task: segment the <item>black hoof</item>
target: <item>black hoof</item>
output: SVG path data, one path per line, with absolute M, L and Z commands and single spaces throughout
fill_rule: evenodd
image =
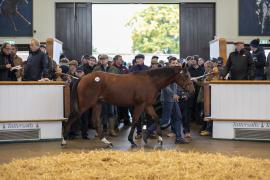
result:
M 107 145 L 107 148 L 113 148 L 113 144 L 111 143 Z
M 133 144 L 131 144 L 132 149 L 133 148 L 137 148 L 137 146 L 134 142 Z
M 146 130 L 143 134 L 143 139 L 145 144 L 147 144 L 148 141 L 147 141 L 149 137 L 149 132 Z

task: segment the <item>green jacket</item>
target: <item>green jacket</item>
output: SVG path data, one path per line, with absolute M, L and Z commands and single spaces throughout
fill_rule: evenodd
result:
M 117 68 L 113 66 L 109 66 L 105 69 L 102 65 L 97 65 L 94 69 L 93 71 L 101 71 L 111 73 L 117 74 L 121 74 L 120 70 Z

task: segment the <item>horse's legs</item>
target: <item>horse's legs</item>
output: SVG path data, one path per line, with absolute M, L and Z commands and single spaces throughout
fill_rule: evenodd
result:
M 134 143 L 133 136 L 136 125 L 136 123 L 138 123 L 139 118 L 144 109 L 144 105 L 138 105 L 140 106 L 135 106 L 133 111 L 132 124 L 131 129 L 129 134 L 128 139 L 132 146 L 134 147 L 137 145 Z
M 160 122 L 159 118 L 154 109 L 153 106 L 147 106 L 146 109 L 145 108 L 147 114 L 150 115 L 150 116 L 155 122 L 157 130 L 157 133 L 159 137 L 158 136 L 158 141 L 161 146 L 162 146 L 163 142 L 162 136 L 162 132 L 160 126 Z M 143 138 L 145 143 L 147 143 L 147 139 L 149 135 L 148 129 L 147 131 L 146 129 L 146 133 L 145 133 Z
M 31 21 L 30 23 L 19 11 L 16 11 L 16 14 L 21 18 L 29 25 L 31 25 Z
M 96 131 L 97 131 L 98 135 L 98 136 L 101 140 L 102 142 L 111 147 L 112 146 L 114 145 L 109 141 L 106 138 L 103 131 L 102 132 L 101 123 L 101 117 L 100 119 L 102 109 L 102 105 L 101 103 L 97 103 L 94 107 L 93 105 L 92 114 L 92 121 L 94 122 Z

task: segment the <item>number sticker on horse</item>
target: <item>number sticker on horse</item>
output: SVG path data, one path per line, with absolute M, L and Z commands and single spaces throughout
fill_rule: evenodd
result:
M 100 77 L 95 77 L 95 82 L 99 82 L 100 81 Z

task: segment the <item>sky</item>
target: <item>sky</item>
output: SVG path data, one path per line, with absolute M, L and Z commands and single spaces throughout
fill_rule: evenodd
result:
M 142 4 L 122 4 L 118 5 L 106 4 L 94 4 L 92 8 L 92 13 L 93 17 L 92 18 L 93 24 L 92 28 L 93 32 L 93 47 L 97 49 L 99 53 L 114 53 L 119 54 L 128 53 L 132 53 L 132 48 L 131 29 L 130 29 L 124 25 L 132 18 L 135 13 L 140 11 L 148 7 L 150 5 Z

